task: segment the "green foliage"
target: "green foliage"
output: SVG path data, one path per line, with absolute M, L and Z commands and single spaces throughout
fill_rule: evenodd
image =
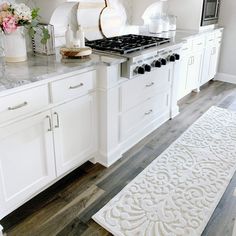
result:
M 39 17 L 39 13 L 38 15 L 40 9 L 38 8 L 34 8 L 32 11 L 31 15 L 33 20 L 38 18 Z
M 41 42 L 42 44 L 46 44 L 48 39 L 50 39 L 50 35 L 48 30 L 43 27 L 43 26 L 39 24 L 40 19 L 39 12 L 40 9 L 38 8 L 36 8 L 32 10 L 32 15 L 31 13 L 32 19 L 30 26 L 29 24 L 28 30 L 30 37 L 32 37 L 33 38 L 36 32 L 36 29 L 39 28 L 40 28 L 42 32 L 41 36 L 42 36 Z

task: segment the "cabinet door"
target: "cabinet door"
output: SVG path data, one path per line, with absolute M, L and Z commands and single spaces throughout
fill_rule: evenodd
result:
M 65 104 L 59 106 L 53 110 L 54 124 L 54 134 L 55 146 L 56 160 L 57 172 L 58 176 L 59 176 L 82 164 L 86 161 L 91 158 L 91 156 L 95 151 L 96 132 L 95 127 L 95 114 L 94 95 L 88 95 L 83 97 L 82 97 Z
M 50 129 L 50 112 L 45 112 L 27 119 L 0 128 L 0 217 L 9 213 L 23 203 L 49 183 L 55 178 L 55 165 L 54 160 L 53 137 L 52 132 Z
M 213 47 L 206 47 L 204 54 L 203 65 L 202 75 L 201 80 L 201 85 L 202 85 L 206 83 L 210 80 L 212 79 L 210 75 L 210 69 L 211 65 L 212 53 Z
M 189 66 L 191 63 L 191 57 L 189 56 L 185 56 L 181 58 L 180 65 L 180 74 L 178 84 L 178 94 L 177 96 L 178 100 L 179 100 L 185 96 L 186 95 L 187 95 L 186 87 L 187 83 L 187 79 Z
M 217 72 L 218 66 L 219 54 L 220 50 L 220 46 L 218 45 L 216 45 L 216 46 L 212 48 L 211 56 L 210 60 L 209 73 L 209 78 L 212 79 L 214 78 Z
M 201 76 L 202 72 L 202 68 L 203 52 L 201 51 L 197 52 L 196 51 L 192 57 L 191 62 L 188 69 L 187 82 L 186 87 L 187 93 L 189 93 L 193 90 L 198 88 L 199 86 Z
M 201 86 L 202 85 L 214 78 L 217 72 L 219 59 L 220 51 L 220 44 L 218 44 L 213 46 L 205 48 L 203 70 L 201 82 Z

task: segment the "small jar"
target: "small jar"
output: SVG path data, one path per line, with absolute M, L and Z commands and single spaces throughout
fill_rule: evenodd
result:
M 177 30 L 176 29 L 176 27 L 177 17 L 173 15 L 169 15 L 170 30 L 173 31 Z
M 156 33 L 161 33 L 163 30 L 163 21 L 161 17 L 156 18 L 150 19 L 149 20 L 149 32 L 151 33 L 158 34 Z
M 163 15 L 162 17 L 163 23 L 163 31 L 166 32 L 170 30 L 170 24 L 169 17 L 167 15 Z

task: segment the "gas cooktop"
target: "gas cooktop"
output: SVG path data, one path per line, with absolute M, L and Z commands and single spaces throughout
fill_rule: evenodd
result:
M 86 42 L 86 46 L 88 46 L 96 50 L 116 53 L 121 54 L 126 54 L 157 46 L 170 42 L 170 38 L 164 38 L 148 36 L 131 34 L 127 34 L 129 35 L 126 35 L 114 37 L 104 39 L 89 41 Z

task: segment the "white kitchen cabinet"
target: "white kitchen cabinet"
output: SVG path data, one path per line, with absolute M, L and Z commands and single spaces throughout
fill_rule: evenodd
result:
M 203 57 L 203 53 L 204 52 L 200 51 L 198 52 L 194 52 L 194 53 L 183 56 L 180 63 L 180 76 L 178 88 L 178 100 L 182 98 L 188 94 L 192 91 L 199 88 L 199 81 L 201 78 L 201 74 Z
M 206 83 L 215 77 L 216 73 L 217 73 L 218 65 L 220 50 L 220 43 L 219 45 L 218 43 L 213 46 L 207 47 L 205 51 L 204 58 L 203 70 L 202 74 L 201 85 L 202 85 Z
M 203 52 L 201 51 L 197 52 L 195 52 L 189 59 L 188 67 L 188 71 L 186 81 L 186 92 L 187 94 L 194 90 L 199 88 L 199 81 L 201 77 L 202 64 L 203 56 Z
M 95 104 L 95 94 L 90 94 L 67 103 L 61 105 L 53 109 L 52 112 L 54 128 L 54 136 L 55 146 L 56 164 L 57 174 L 58 176 L 62 175 L 76 167 L 91 159 L 91 155 L 95 153 L 96 149 L 96 136 L 95 113 L 96 109 Z
M 182 98 L 189 93 L 194 90 L 198 91 L 200 86 L 206 83 L 215 77 L 217 72 L 220 52 L 222 35 L 224 30 L 218 29 L 208 33 L 206 33 L 196 38 L 190 39 L 185 42 L 181 52 L 182 57 L 180 65 L 180 78 L 178 88 L 178 100 Z M 193 44 L 191 46 L 191 39 Z
M 0 218 L 11 212 L 11 211 L 16 209 L 16 207 L 23 203 L 33 195 L 56 178 L 55 171 L 53 140 L 50 112 L 45 112 L 31 117 L 0 128 Z

